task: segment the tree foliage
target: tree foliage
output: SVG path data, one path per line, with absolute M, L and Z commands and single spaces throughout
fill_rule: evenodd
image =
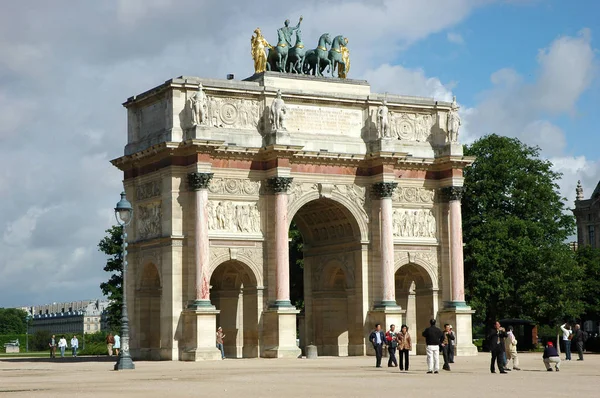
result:
M 108 281 L 100 283 L 100 287 L 102 292 L 110 301 L 107 311 L 107 321 L 110 328 L 116 331 L 120 331 L 121 325 L 121 314 L 123 301 L 122 290 L 123 275 L 122 271 L 122 245 L 123 241 L 122 236 L 122 227 L 118 226 L 114 226 L 106 231 L 107 235 L 99 243 L 99 250 L 108 256 L 107 262 L 103 270 L 111 274 Z
M 490 324 L 497 319 L 507 317 L 529 318 L 542 323 L 555 323 L 567 317 L 576 317 L 583 311 L 583 305 L 579 299 L 581 292 L 580 280 L 583 275 L 582 267 L 577 264 L 574 253 L 565 241 L 574 231 L 574 217 L 566 213 L 563 201 L 558 192 L 557 182 L 561 175 L 553 171 L 551 162 L 539 158 L 539 148 L 528 146 L 516 139 L 489 134 L 465 148 L 465 155 L 477 157 L 473 165 L 465 170 L 465 190 L 463 200 L 463 228 L 465 248 L 465 283 L 467 298 L 476 311 L 476 320 Z
M 14 308 L 0 308 L 0 334 L 26 334 L 26 322 L 27 312 L 23 310 Z

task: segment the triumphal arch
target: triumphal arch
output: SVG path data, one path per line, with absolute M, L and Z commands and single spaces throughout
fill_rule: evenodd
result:
M 353 356 L 373 353 L 367 337 L 374 324 L 407 324 L 412 332 L 415 353 L 425 352 L 421 333 L 432 317 L 455 326 L 458 355 L 476 355 L 471 332 L 471 310 L 464 301 L 461 201 L 464 168 L 474 160 L 464 156 L 458 137 L 460 125 L 456 102 L 371 92 L 369 82 L 345 78 L 349 68 L 347 39 L 337 36 L 330 50 L 345 56 L 346 63 L 338 65 L 338 77 L 321 77 L 317 58 L 313 77 L 299 60 L 285 71 L 285 63 L 257 48 L 254 75 L 242 81 L 184 77 L 174 78 L 125 102 L 128 114 L 128 139 L 124 155 L 112 163 L 124 172 L 125 190 L 134 207 L 134 218 L 129 228 L 130 248 L 127 291 L 131 323 L 131 354 L 136 358 L 179 360 L 221 359 L 215 344 L 216 326 L 223 327 L 227 357 L 298 357 L 307 344 L 316 346 L 320 355 Z M 302 312 L 290 303 L 289 227 L 294 221 L 304 240 L 304 306 Z M 252 46 L 268 44 L 258 29 Z M 325 37 L 323 46 L 333 43 Z

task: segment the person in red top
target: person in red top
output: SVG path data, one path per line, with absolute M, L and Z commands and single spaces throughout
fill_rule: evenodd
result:
M 560 364 L 561 360 L 559 355 L 556 349 L 551 341 L 549 341 L 544 351 L 543 356 L 543 361 L 546 367 L 547 371 L 552 371 L 551 363 L 555 364 L 555 368 L 557 372 L 560 370 Z
M 396 358 L 396 350 L 398 345 L 397 336 L 396 338 L 397 333 L 395 331 L 395 326 L 393 323 L 390 328 L 386 333 L 386 343 L 388 347 L 389 358 L 388 361 L 388 367 L 394 367 L 398 366 Z

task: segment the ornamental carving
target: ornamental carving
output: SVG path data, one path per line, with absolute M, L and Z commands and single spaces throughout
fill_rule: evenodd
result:
M 288 190 L 292 182 L 293 178 L 289 177 L 274 177 L 267 180 L 270 190 L 274 193 L 287 193 Z
M 136 219 L 137 233 L 138 239 L 143 240 L 160 236 L 162 231 L 161 224 L 162 219 L 161 202 L 156 202 L 152 203 L 139 205 Z
M 208 110 L 207 125 L 214 127 L 222 127 L 246 129 L 257 129 L 259 124 L 260 116 L 262 113 L 260 101 L 246 99 L 222 98 L 210 96 L 208 99 Z
M 394 191 L 392 195 L 392 199 L 394 202 L 409 203 L 433 203 L 435 194 L 435 191 L 431 189 L 420 188 L 414 187 L 404 187 L 398 186 Z
M 207 189 L 214 174 L 212 173 L 202 173 L 194 172 L 188 174 L 188 182 L 190 190 L 194 190 Z
M 432 133 L 432 128 L 435 123 L 435 116 L 430 114 L 400 113 L 391 113 L 391 136 L 396 139 L 408 141 L 426 142 L 430 140 Z
M 362 211 L 364 216 L 368 219 L 369 205 L 367 195 L 367 189 L 363 187 L 352 184 L 348 185 L 335 185 L 332 192 L 336 193 L 342 196 L 347 198 L 353 202 L 357 203 Z
M 422 210 L 395 210 L 393 213 L 393 232 L 395 237 L 431 238 L 436 238 L 436 221 L 434 216 L 432 210 Z
M 262 248 L 241 248 L 237 250 L 237 255 L 246 257 L 250 259 L 257 267 L 261 267 L 262 266 L 263 258 L 263 253 Z
M 159 196 L 161 195 L 161 180 L 155 180 L 136 186 L 136 199 L 139 201 Z
M 209 230 L 234 233 L 261 233 L 260 212 L 257 204 L 253 203 L 235 203 L 231 201 L 218 201 L 210 200 L 207 205 L 208 209 L 208 222 Z
M 319 261 L 313 269 L 312 275 L 314 286 L 318 289 L 323 287 L 322 282 L 324 274 L 326 270 L 333 261 L 341 265 L 342 270 L 346 279 L 346 287 L 354 287 L 355 279 L 354 260 L 353 262 L 354 255 L 351 253 L 347 253 L 343 254 L 336 254 L 320 257 L 314 257 Z
M 211 263 L 213 270 L 216 266 L 215 261 L 220 258 L 226 256 L 228 261 L 230 258 L 230 251 L 228 247 L 210 247 L 210 253 Z
M 314 183 L 299 183 L 293 182 L 290 187 L 288 194 L 288 200 L 289 206 L 304 195 L 310 192 L 314 192 L 318 191 L 318 184 Z
M 217 194 L 227 194 L 257 196 L 261 186 L 261 181 L 252 181 L 244 179 L 215 178 L 213 178 L 208 188 L 210 193 Z
M 448 187 L 442 188 L 442 192 L 447 201 L 460 201 L 464 192 L 464 187 L 460 186 L 451 186 L 453 187 Z
M 391 198 L 393 194 L 394 191 L 398 185 L 397 183 L 393 182 L 379 182 L 374 184 L 373 185 L 373 191 L 375 195 L 379 198 Z

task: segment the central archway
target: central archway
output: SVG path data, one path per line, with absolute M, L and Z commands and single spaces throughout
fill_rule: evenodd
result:
M 363 319 L 356 314 L 362 313 L 360 295 L 361 289 L 356 276 L 361 274 L 362 257 L 361 240 L 361 232 L 354 216 L 344 205 L 331 199 L 321 198 L 304 204 L 296 213 L 293 218 L 303 238 L 304 278 L 304 314 L 300 318 L 299 327 L 301 346 L 316 345 L 319 355 L 332 356 L 364 355 Z
M 210 282 L 211 288 L 210 296 L 212 304 L 221 312 L 217 315 L 217 325 L 221 326 L 225 335 L 224 342 L 224 350 L 227 358 L 253 358 L 258 357 L 258 315 L 257 306 L 258 302 L 257 291 L 257 280 L 251 268 L 240 260 L 229 260 L 217 266 L 211 276 Z

